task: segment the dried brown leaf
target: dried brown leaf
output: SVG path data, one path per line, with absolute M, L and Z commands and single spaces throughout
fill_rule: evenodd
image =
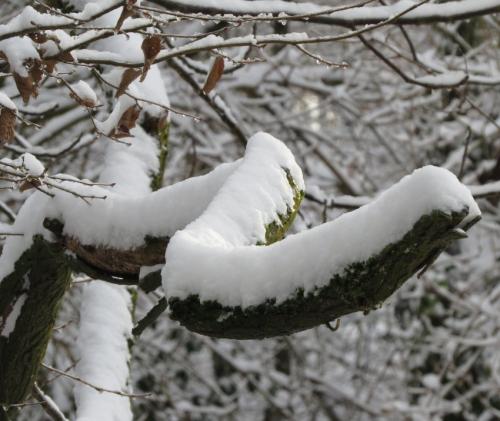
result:
M 15 136 L 16 115 L 14 111 L 8 108 L 4 107 L 0 107 L 0 146 L 10 143 L 14 140 Z
M 202 89 L 205 94 L 207 94 L 213 90 L 222 76 L 224 69 L 224 61 L 223 57 L 217 56 L 215 60 L 209 73 Z
M 118 97 L 122 95 L 127 89 L 131 82 L 132 83 L 142 72 L 138 69 L 129 68 L 125 70 L 123 74 L 119 85 L 115 96 Z
M 140 108 L 137 106 L 131 106 L 123 113 L 119 121 L 118 126 L 118 130 L 121 131 L 126 132 L 131 129 L 135 127 L 138 118 L 140 114 Z
M 127 0 L 127 1 L 122 10 L 122 12 L 119 18 L 115 27 L 115 31 L 119 31 L 121 28 L 124 22 L 127 18 L 132 16 L 134 13 L 133 5 L 136 3 L 136 0 Z
M 143 82 L 145 78 L 149 69 L 153 63 L 156 57 L 161 50 L 161 46 L 162 42 L 161 37 L 157 35 L 152 35 L 145 38 L 142 43 L 141 47 L 144 53 L 145 63 L 142 71 L 142 75 L 140 81 Z
M 25 77 L 21 76 L 15 72 L 13 74 L 16 86 L 22 98 L 24 103 L 27 104 L 31 96 L 36 96 L 36 88 L 33 79 L 31 75 Z
M 49 39 L 46 33 L 44 32 L 35 32 L 33 33 L 29 33 L 28 36 L 36 43 L 41 44 L 45 43 Z
M 75 60 L 71 52 L 67 51 L 61 51 L 56 57 L 57 60 L 63 62 L 74 62 Z
M 70 97 L 72 98 L 80 105 L 87 108 L 92 108 L 97 106 L 97 104 L 92 100 L 88 98 L 82 98 L 79 96 L 74 92 L 70 92 Z
M 57 60 L 53 59 L 47 59 L 43 61 L 44 67 L 45 65 L 45 70 L 49 73 L 53 73 L 54 70 L 57 63 Z
M 28 59 L 26 62 L 26 66 L 28 70 L 28 71 L 32 78 L 35 86 L 35 91 L 33 96 L 36 97 L 38 93 L 38 86 L 43 76 L 43 65 L 41 61 L 37 59 Z
M 29 178 L 21 183 L 19 186 L 19 190 L 22 192 L 41 186 L 41 181 L 35 178 Z

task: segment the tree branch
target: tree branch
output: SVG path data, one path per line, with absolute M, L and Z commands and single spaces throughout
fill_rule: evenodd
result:
M 151 0 L 152 3 L 162 6 L 169 10 L 180 11 L 186 13 L 203 13 L 209 15 L 213 19 L 224 19 L 224 15 L 232 15 L 237 19 L 265 14 L 277 15 L 282 14 L 278 19 L 285 20 L 307 20 L 308 22 L 351 27 L 357 25 L 375 24 L 388 19 L 403 7 L 407 7 L 407 3 L 400 2 L 390 6 L 362 7 L 350 7 L 348 11 L 341 8 L 336 12 L 330 7 L 308 3 L 307 8 L 303 4 L 285 1 L 267 2 L 263 1 L 234 0 L 229 3 L 214 4 L 213 2 L 194 2 L 186 0 Z M 496 0 L 481 2 L 474 0 L 467 0 L 463 1 L 456 1 L 439 4 L 432 4 L 422 7 L 417 11 L 401 17 L 392 23 L 400 25 L 417 24 L 424 24 L 462 20 L 498 12 L 500 11 L 500 2 Z
M 0 282 L 0 403 L 4 405 L 22 402 L 30 392 L 51 335 L 59 305 L 70 280 L 70 270 L 61 244 L 47 242 L 37 235 L 31 247 L 25 251 L 16 263 L 14 271 Z M 17 315 L 14 310 L 16 306 L 20 306 Z
M 366 260 L 351 264 L 341 273 L 333 275 L 328 284 L 307 293 L 300 289 L 284 302 L 277 304 L 275 299 L 270 299 L 262 304 L 245 308 L 224 306 L 215 301 L 200 302 L 198 296 L 192 295 L 185 299 L 169 298 L 170 317 L 178 321 L 188 329 L 201 334 L 215 337 L 239 339 L 258 339 L 295 333 L 337 319 L 341 316 L 360 311 L 368 312 L 377 308 L 400 287 L 406 280 L 433 261 L 451 242 L 464 236 L 456 229 L 469 211 L 465 210 L 449 214 L 437 210 L 422 216 L 414 226 L 401 240 L 387 246 L 378 254 Z

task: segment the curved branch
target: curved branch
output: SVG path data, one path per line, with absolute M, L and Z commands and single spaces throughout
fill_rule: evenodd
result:
M 100 275 L 104 270 L 118 271 L 132 283 L 138 283 L 140 267 L 163 260 L 163 250 L 169 237 L 162 278 L 171 317 L 193 331 L 212 336 L 245 339 L 283 335 L 306 329 L 355 311 L 367 311 L 379 305 L 413 274 L 427 267 L 451 241 L 466 236 L 464 231 L 478 220 L 480 213 L 468 190 L 448 171 L 434 167 L 426 167 L 409 176 L 368 205 L 328 223 L 280 241 L 293 219 L 302 198 L 304 186 L 301 172 L 288 148 L 272 136 L 262 133 L 250 138 L 244 160 L 224 165 L 205 176 L 192 179 L 141 197 L 127 197 L 109 192 L 108 199 L 87 204 L 64 192 L 57 192 L 53 198 L 34 193 L 19 212 L 14 229 L 24 228 L 25 237 L 9 237 L 0 259 L 0 403 L 5 406 L 22 401 L 32 386 L 49 338 L 58 306 L 68 284 L 71 264 L 75 257 L 101 279 L 116 283 L 113 272 L 107 279 Z M 139 282 L 147 289 L 152 289 L 159 279 L 157 270 Z M 99 192 L 99 187 L 76 183 L 81 192 Z M 59 240 L 41 227 L 44 221 Z M 145 238 L 155 232 L 157 240 L 149 243 Z M 60 223 L 46 218 L 60 218 Z M 66 249 L 74 252 L 69 258 Z
M 469 190 L 452 174 L 446 170 L 430 166 L 419 169 L 385 192 L 370 204 L 340 217 L 333 221 L 289 237 L 268 247 L 257 247 L 249 245 L 253 235 L 245 230 L 255 219 L 246 206 L 239 206 L 242 193 L 254 199 L 255 208 L 264 212 L 269 202 L 258 200 L 262 193 L 262 182 L 249 186 L 244 179 L 257 177 L 261 170 L 256 159 L 253 166 L 244 162 L 222 188 L 209 207 L 198 219 L 172 237 L 166 255 L 167 265 L 163 268 L 162 276 L 171 316 L 189 329 L 202 334 L 224 338 L 251 339 L 290 334 L 333 320 L 343 315 L 358 311 L 368 311 L 378 306 L 415 273 L 426 269 L 453 240 L 466 237 L 465 231 L 480 218 L 480 212 Z M 248 235 L 233 236 L 231 231 L 213 222 L 222 219 L 231 227 L 235 225 Z M 225 201 L 231 196 L 238 198 L 233 204 Z M 238 186 L 244 186 L 244 191 L 238 191 Z M 188 262 L 196 262 L 195 268 Z
M 191 295 L 185 299 L 171 297 L 168 302 L 171 318 L 178 321 L 188 329 L 201 334 L 215 337 L 239 339 L 259 339 L 276 336 L 287 335 L 327 323 L 348 314 L 360 311 L 368 312 L 377 308 L 412 276 L 433 262 L 436 257 L 454 240 L 464 238 L 461 230 L 456 230 L 469 210 L 465 208 L 459 212 L 447 213 L 437 210 L 421 217 L 402 239 L 387 246 L 379 253 L 367 259 L 350 264 L 342 273 L 335 274 L 326 285 L 307 292 L 301 287 L 281 303 L 274 297 L 260 304 L 244 308 L 240 306 L 226 306 L 216 301 L 200 301 L 199 296 Z

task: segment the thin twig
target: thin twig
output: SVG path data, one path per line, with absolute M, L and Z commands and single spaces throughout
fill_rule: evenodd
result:
M 464 152 L 463 152 L 461 164 L 458 176 L 457 178 L 461 181 L 464 173 L 465 164 L 468 154 L 468 150 L 471 138 L 472 138 L 472 133 L 471 129 L 467 126 L 467 134 L 464 148 Z
M 54 367 L 48 365 L 42 362 L 42 366 L 47 369 L 62 376 L 66 377 L 90 387 L 101 393 L 109 393 L 121 396 L 132 398 L 148 398 L 152 393 L 140 394 L 133 394 L 120 391 L 114 390 L 109 389 L 95 385 L 79 377 L 58 369 Z

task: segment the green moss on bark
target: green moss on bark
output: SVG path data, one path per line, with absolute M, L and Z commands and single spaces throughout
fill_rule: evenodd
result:
M 163 187 L 163 180 L 167 162 L 168 154 L 169 139 L 170 123 L 166 121 L 158 130 L 159 156 L 158 154 L 159 164 L 158 172 L 152 175 L 151 180 L 151 189 L 154 191 L 158 190 Z
M 288 182 L 293 190 L 294 198 L 293 208 L 288 208 L 286 213 L 283 215 L 277 215 L 277 220 L 271 223 L 266 226 L 266 241 L 265 245 L 268 245 L 280 240 L 283 238 L 293 222 L 298 211 L 302 200 L 304 196 L 304 191 L 300 190 L 288 169 L 284 169 Z

